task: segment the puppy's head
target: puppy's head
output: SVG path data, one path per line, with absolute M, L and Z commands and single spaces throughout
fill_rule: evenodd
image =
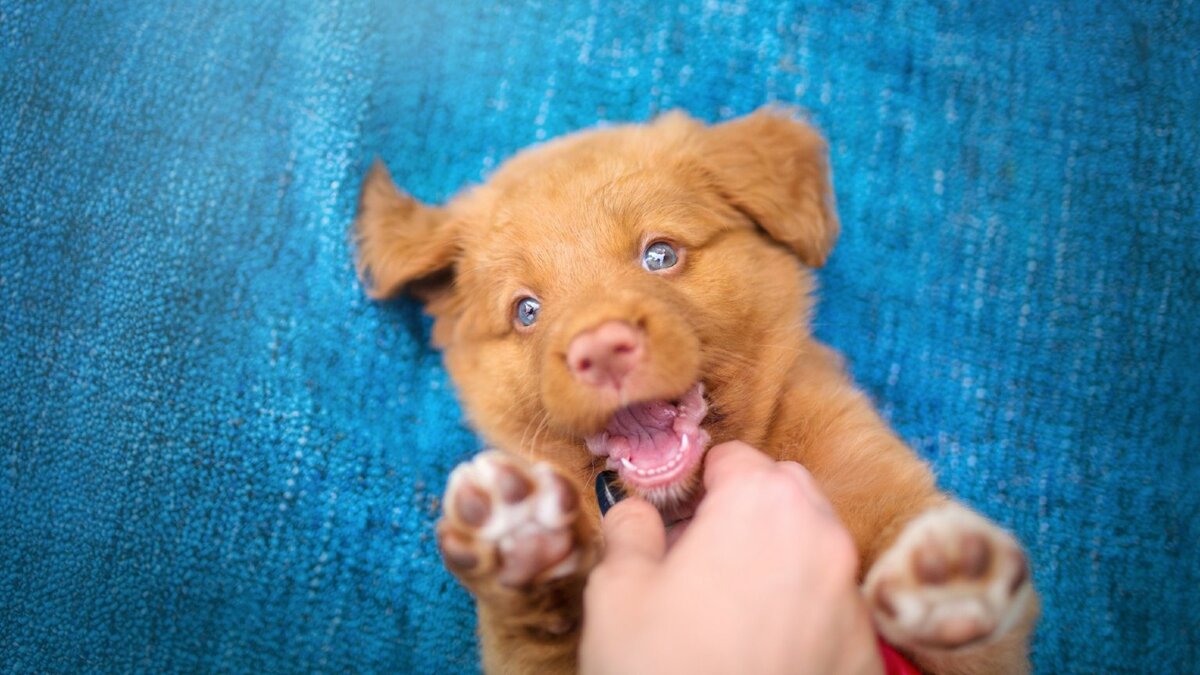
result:
M 357 224 L 359 267 L 373 294 L 382 298 L 407 290 L 424 299 L 435 320 L 434 334 L 472 422 L 489 443 L 552 462 L 584 479 L 602 465 L 618 471 L 627 490 L 652 500 L 666 513 L 685 505 L 695 488 L 700 460 L 710 442 L 739 439 L 755 444 L 766 435 L 788 371 L 808 335 L 810 277 L 805 268 L 823 264 L 837 236 L 824 142 L 812 129 L 777 112 L 761 112 L 710 128 L 677 112 L 651 123 L 583 132 L 525 151 L 507 162 L 488 182 L 437 208 L 423 205 L 395 189 L 385 169 L 377 164 L 364 185 Z

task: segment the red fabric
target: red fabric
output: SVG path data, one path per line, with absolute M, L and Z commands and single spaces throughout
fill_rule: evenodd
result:
M 920 671 L 908 661 L 898 652 L 880 638 L 879 641 L 879 647 L 883 662 L 885 675 L 921 675 Z

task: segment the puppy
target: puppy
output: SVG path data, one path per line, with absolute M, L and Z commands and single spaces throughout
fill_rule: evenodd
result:
M 385 168 L 377 164 L 365 180 L 356 227 L 359 269 L 372 295 L 383 298 L 407 291 L 424 300 L 434 321 L 433 333 L 472 425 L 494 449 L 457 468 L 450 477 L 437 534 L 446 565 L 476 597 L 484 666 L 488 672 L 567 672 L 575 670 L 584 582 L 597 556 L 599 513 L 590 487 L 599 470 L 616 470 L 624 491 L 652 501 L 668 522 L 689 516 L 697 500 L 704 452 L 710 444 L 737 439 L 807 467 L 818 480 L 857 544 L 864 573 L 862 589 L 879 633 L 933 673 L 1028 672 L 1027 641 L 1039 609 L 1025 558 L 1015 538 L 939 491 L 928 466 L 898 439 L 848 377 L 838 355 L 811 335 L 815 267 L 822 266 L 839 235 L 824 142 L 812 128 L 770 109 L 710 128 L 678 112 L 650 123 L 580 132 L 524 151 L 505 163 L 489 180 L 440 207 L 423 205 L 396 189 Z

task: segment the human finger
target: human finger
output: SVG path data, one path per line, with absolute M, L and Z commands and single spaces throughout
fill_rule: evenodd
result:
M 832 505 L 810 472 L 799 463 L 791 461 L 777 462 L 778 467 L 794 479 L 800 487 L 804 495 L 813 506 L 826 515 L 836 516 Z
M 655 563 L 662 559 L 666 548 L 666 533 L 661 517 L 656 509 L 642 498 L 630 497 L 612 507 L 604 517 L 602 527 L 605 541 L 604 566 Z
M 745 443 L 737 441 L 718 444 L 709 450 L 706 457 L 703 476 L 705 488 L 710 492 L 738 476 L 756 470 L 770 469 L 775 462 L 760 451 Z

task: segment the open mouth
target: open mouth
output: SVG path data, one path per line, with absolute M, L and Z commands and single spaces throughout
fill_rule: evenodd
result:
M 594 455 L 607 458 L 607 469 L 616 470 L 624 483 L 661 506 L 676 492 L 673 488 L 689 479 L 698 467 L 710 441 L 709 435 L 700 425 L 708 413 L 703 384 L 698 381 L 677 399 L 641 402 L 624 407 L 615 413 L 604 430 L 586 439 L 587 447 Z

